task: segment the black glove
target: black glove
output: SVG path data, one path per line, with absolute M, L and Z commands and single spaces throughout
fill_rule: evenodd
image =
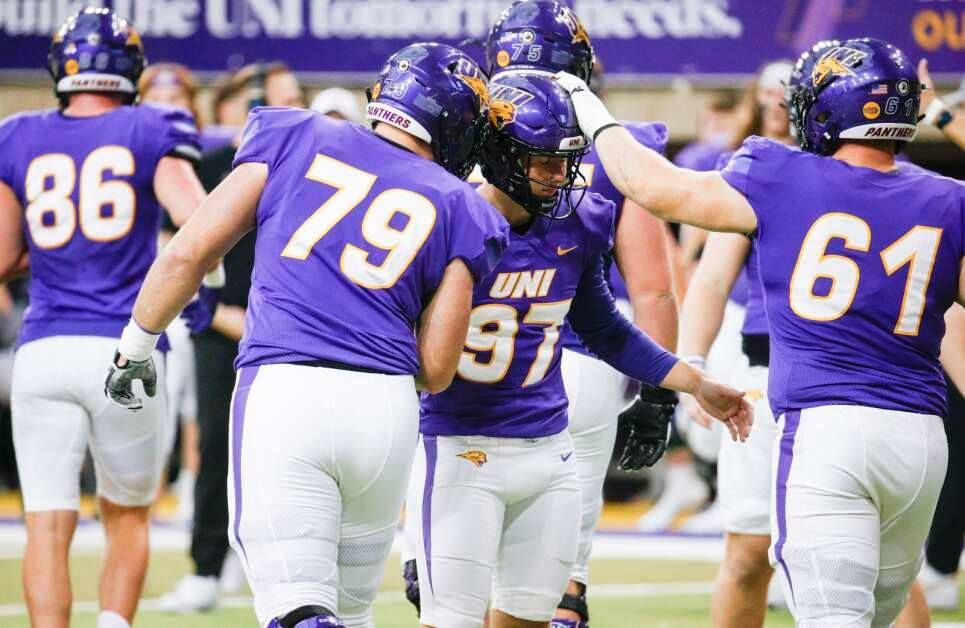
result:
M 418 613 L 421 614 L 421 606 L 420 589 L 417 568 L 417 563 L 415 559 L 404 562 L 403 575 L 405 583 L 405 595 L 408 601 L 414 605 Z
M 154 397 L 156 393 L 157 377 L 155 366 L 152 358 L 142 361 L 131 361 L 123 357 L 116 351 L 105 381 L 105 394 L 114 402 L 130 410 L 140 410 L 143 406 L 142 400 L 134 395 L 132 388 L 133 380 L 141 380 L 146 394 L 150 397 Z M 118 365 L 123 362 L 123 366 Z
M 662 456 L 666 449 L 670 432 L 670 422 L 674 414 L 678 400 L 675 392 L 641 383 L 640 393 L 634 403 L 620 414 L 618 420 L 619 439 L 625 443 L 619 462 L 619 467 L 625 470 L 636 470 L 654 465 Z

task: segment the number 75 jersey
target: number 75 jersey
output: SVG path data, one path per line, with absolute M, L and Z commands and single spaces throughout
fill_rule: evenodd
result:
M 757 215 L 759 267 L 771 337 L 769 396 L 776 417 L 787 411 L 825 405 L 857 405 L 925 414 L 946 414 L 945 385 L 938 358 L 944 330 L 944 314 L 957 298 L 965 241 L 965 186 L 954 180 L 905 168 L 886 173 L 795 150 L 761 138 L 749 138 L 723 171 L 724 178 L 747 199 Z
M 508 226 L 499 213 L 476 194 L 472 188 L 434 162 L 418 156 L 378 136 L 365 127 L 329 118 L 310 111 L 266 106 L 251 112 L 234 164 L 262 163 L 268 166 L 268 178 L 256 210 L 257 230 L 254 267 L 244 334 L 236 363 L 237 367 L 276 363 L 335 363 L 387 374 L 417 374 L 419 365 L 414 328 L 452 260 L 461 259 L 477 281 L 490 272 L 505 248 Z

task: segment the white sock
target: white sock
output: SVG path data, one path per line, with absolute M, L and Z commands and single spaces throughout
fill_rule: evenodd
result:
M 99 613 L 97 620 L 97 628 L 131 628 L 131 625 L 119 614 L 113 611 L 108 610 L 104 610 Z

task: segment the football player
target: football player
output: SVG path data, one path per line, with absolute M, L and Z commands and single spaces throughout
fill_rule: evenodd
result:
M 713 342 L 720 331 L 729 294 L 743 274 L 746 278 L 747 296 L 741 330 L 742 358 L 727 365 L 734 373 L 734 384 L 747 391 L 755 406 L 756 425 L 747 442 L 738 449 L 722 438 L 717 468 L 718 500 L 722 509 L 722 521 L 725 534 L 724 556 L 715 583 L 711 609 L 713 625 L 720 627 L 745 627 L 762 626 L 765 618 L 768 586 L 773 572 L 767 558 L 770 535 L 770 476 L 772 444 L 776 436 L 776 425 L 766 398 L 769 351 L 768 328 L 758 270 L 756 249 L 745 235 L 732 233 L 711 233 L 686 295 L 681 314 L 681 354 L 702 369 Z M 761 76 L 772 75 L 757 92 L 757 103 L 760 108 L 758 134 L 784 144 L 791 144 L 788 115 L 790 99 L 805 76 L 809 76 L 817 56 L 839 42 L 820 42 L 800 57 L 793 69 L 789 62 L 777 62 L 766 65 Z M 710 426 L 700 409 L 685 402 L 684 406 L 701 425 Z M 722 158 L 719 169 L 724 167 L 733 153 L 727 152 Z
M 260 625 L 274 628 L 373 627 L 372 607 L 394 535 L 417 438 L 419 415 L 417 389 L 440 393 L 452 380 L 469 323 L 472 283 L 488 275 L 506 244 L 507 223 L 462 180 L 474 164 L 489 99 L 483 73 L 469 57 L 449 46 L 414 43 L 389 58 L 373 88 L 367 114 L 375 130 L 303 110 L 267 106 L 252 111 L 232 172 L 161 253 L 140 294 L 110 370 L 106 387 L 114 400 L 131 408 L 141 403 L 130 381 L 154 379 L 151 351 L 158 336 L 194 292 L 207 267 L 257 224 L 256 256 L 232 410 L 229 494 L 231 543 L 245 565 Z
M 618 422 L 615 418 L 632 400 L 625 375 L 588 351 L 567 324 L 561 328 L 562 370 L 569 403 L 569 432 L 573 441 L 575 467 L 581 489 L 581 521 L 577 558 L 567 591 L 560 604 L 559 617 L 587 621 L 586 591 L 592 538 L 603 505 L 602 488 L 619 428 L 622 441 L 629 441 L 620 461 L 621 467 L 634 470 L 653 465 L 663 454 L 670 419 L 677 401 L 673 392 L 647 385 L 641 386 L 639 398 Z M 581 173 L 589 190 L 614 203 L 616 210 L 616 233 L 612 252 L 605 252 L 605 264 L 609 286 L 622 312 L 631 315 L 635 324 L 669 352 L 677 346 L 677 305 L 674 293 L 670 257 L 671 242 L 665 225 L 625 197 L 610 183 L 596 153 L 590 149 L 582 160 Z M 508 7 L 495 23 L 488 38 L 486 52 L 491 76 L 520 72 L 551 74 L 564 69 L 590 83 L 591 76 L 599 77 L 601 69 L 594 70 L 594 54 L 590 39 L 581 20 L 570 8 L 554 0 L 520 0 Z M 663 123 L 626 123 L 626 127 L 637 141 L 662 154 L 669 136 Z
M 921 562 L 922 549 L 948 461 L 941 417 L 946 411 L 945 387 L 938 359 L 945 312 L 956 301 L 965 302 L 965 189 L 960 182 L 895 167 L 895 151 L 915 137 L 921 87 L 911 61 L 898 48 L 876 39 L 853 39 L 823 53 L 793 100 L 801 152 L 762 138 L 749 138 L 722 173 L 696 173 L 675 167 L 658 154 L 635 143 L 579 78 L 563 74 L 557 78 L 573 95 L 583 130 L 595 139 L 604 165 L 617 187 L 658 216 L 714 230 L 754 234 L 770 336 L 769 400 L 775 416 L 781 418 L 772 471 L 771 562 L 782 578 L 786 598 L 799 625 L 888 626 L 901 609 Z
M 13 431 L 26 514 L 27 540 L 23 566 L 26 601 L 33 626 L 68 626 L 71 604 L 68 551 L 78 517 L 80 469 L 89 446 L 95 463 L 99 509 L 107 540 L 100 586 L 99 628 L 125 627 L 132 621 L 141 592 L 148 559 L 148 506 L 154 498 L 164 463 L 164 394 L 147 400 L 137 420 L 104 399 L 102 367 L 114 349 L 156 251 L 162 204 L 180 225 L 205 197 L 190 162 L 199 156 L 195 123 L 186 110 L 130 106 L 137 97 L 136 85 L 146 59 L 139 35 L 130 23 L 106 9 L 88 8 L 68 18 L 53 37 L 47 62 L 60 108 L 12 116 L 0 124 L 0 139 L 6 147 L 0 161 L 0 281 L 26 269 L 29 252 L 30 306 L 21 331 L 13 378 Z M 158 378 L 163 386 L 163 360 L 159 360 Z M 164 339 L 157 350 L 168 349 Z
M 571 439 L 567 431 L 567 399 L 561 375 L 560 328 L 567 320 L 589 349 L 625 374 L 652 385 L 693 392 L 711 413 L 728 424 L 735 437 L 744 438 L 750 422 L 741 393 L 713 383 L 650 340 L 618 312 L 606 282 L 604 257 L 614 245 L 615 209 L 612 203 L 585 189 L 573 190 L 586 142 L 578 127 L 569 97 L 550 76 L 512 73 L 491 80 L 491 128 L 480 159 L 486 183 L 479 191 L 512 225 L 509 247 L 493 273 L 475 286 L 469 331 L 453 385 L 445 392 L 423 397 L 421 427 L 426 469 L 424 487 L 409 494 L 408 508 L 421 514 L 418 559 L 423 626 L 454 628 L 482 626 L 493 590 L 491 627 L 504 628 L 550 622 L 566 587 L 577 555 L 581 494 Z M 578 620 L 563 619 L 559 626 L 585 625 Z

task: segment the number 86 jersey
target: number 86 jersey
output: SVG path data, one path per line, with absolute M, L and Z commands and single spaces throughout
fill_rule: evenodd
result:
M 503 218 L 468 185 L 436 164 L 382 138 L 363 126 L 334 120 L 310 111 L 268 107 L 253 110 L 233 164 L 265 163 L 269 174 L 256 211 L 257 231 L 255 259 L 244 334 L 235 366 L 239 367 L 278 363 L 333 363 L 386 374 L 417 374 L 419 365 L 414 328 L 452 260 L 461 259 L 477 281 L 489 273 L 505 247 L 508 226 Z
M 51 336 L 68 335 L 119 337 L 130 316 L 140 286 L 155 257 L 161 212 L 154 190 L 155 170 L 165 155 L 195 160 L 200 156 L 194 120 L 185 109 L 145 106 L 123 106 L 93 117 L 70 117 L 57 110 L 26 113 L 9 118 L 0 125 L 0 179 L 12 189 L 24 211 L 24 234 L 29 253 L 31 273 L 30 304 L 19 338 L 20 344 Z
M 757 215 L 759 266 L 771 339 L 769 396 L 776 417 L 787 411 L 827 405 L 854 405 L 924 414 L 946 414 L 945 385 L 938 358 L 944 330 L 944 313 L 957 299 L 965 240 L 965 187 L 959 181 L 904 168 L 890 172 L 852 166 L 840 160 L 797 151 L 762 138 L 749 138 L 722 173 L 729 184 L 745 196 Z

